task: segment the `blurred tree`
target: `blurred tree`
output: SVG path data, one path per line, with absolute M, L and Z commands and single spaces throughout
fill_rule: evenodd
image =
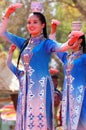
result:
M 44 8 L 44 14 L 47 20 L 47 24 L 48 28 L 47 29 L 49 35 L 51 23 L 51 19 L 53 18 L 57 19 L 61 21 L 61 25 L 57 28 L 57 36 L 56 34 L 57 41 L 61 42 L 65 42 L 67 39 L 68 34 L 71 30 L 71 25 L 72 21 L 81 20 L 82 22 L 82 30 L 86 33 L 86 0 L 80 1 L 82 0 L 52 0 L 42 0 Z M 23 7 L 22 8 L 17 10 L 14 14 L 10 16 L 10 19 L 8 27 L 8 31 L 9 31 L 20 36 L 28 38 L 29 36 L 26 26 L 27 22 L 28 15 L 30 12 L 30 6 L 32 1 L 36 1 L 34 0 L 0 0 L 0 20 L 2 16 L 2 15 L 6 10 L 6 9 L 10 4 L 14 3 L 19 2 L 23 3 Z M 62 65 L 58 58 L 54 55 L 51 57 L 55 59 L 55 60 L 58 64 L 58 68 L 60 71 L 59 75 L 61 80 L 60 84 L 62 87 L 63 79 L 63 74 Z M 1 43 L 0 47 L 0 51 L 4 51 L 2 50 L 8 51 L 9 46 L 10 44 L 8 42 L 4 41 L 0 38 L 0 43 Z M 18 50 L 15 51 L 15 56 L 13 57 L 17 57 L 18 55 Z M 41 0 L 37 0 L 39 1 Z
M 55 0 L 43 0 L 44 9 L 44 13 L 47 19 L 48 32 L 49 34 L 50 30 L 51 22 L 50 22 L 52 18 L 55 18 L 61 21 L 61 25 L 58 27 L 57 36 L 57 41 L 63 42 L 67 40 L 67 36 L 68 34 L 71 30 L 71 25 L 72 21 L 80 19 L 81 20 L 83 24 L 83 28 L 82 28 L 84 32 L 86 32 L 85 25 L 86 24 L 85 19 L 86 19 L 85 12 L 86 11 L 85 7 L 86 3 L 85 0 L 81 1 L 82 0 L 57 0 L 59 1 Z M 30 5 L 33 0 L 2 0 L 0 3 L 0 19 L 3 12 L 5 12 L 6 8 L 12 3 L 20 2 L 23 3 L 24 6 L 20 9 L 19 9 L 11 16 L 10 21 L 8 27 L 8 31 L 12 32 L 17 35 L 25 37 L 29 37 L 29 35 L 26 28 L 27 19 L 28 15 L 30 12 Z M 8 50 L 9 44 L 6 42 L 2 42 L 4 41 L 0 39 L 0 43 L 3 43 L 5 51 L 6 50 Z

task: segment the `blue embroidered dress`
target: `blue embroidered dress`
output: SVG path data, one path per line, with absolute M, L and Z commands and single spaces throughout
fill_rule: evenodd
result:
M 42 34 L 40 37 L 36 38 L 31 38 L 30 41 L 27 46 L 24 50 L 21 55 L 22 61 L 24 65 L 24 75 L 22 81 L 23 79 L 23 88 L 21 96 L 19 96 L 18 104 L 17 117 L 16 126 L 16 130 L 54 130 L 53 119 L 53 90 L 54 88 L 51 77 L 48 70 L 48 66 L 50 61 L 51 55 L 52 52 L 56 51 L 56 49 L 60 46 L 57 43 L 49 39 L 45 40 Z M 5 31 L 2 35 L 3 37 L 9 41 L 9 42 L 14 44 L 21 50 L 22 47 L 26 39 L 21 37 L 19 37 L 10 33 Z
M 78 51 L 68 56 L 66 52 L 64 55 L 65 56 L 59 57 L 63 62 L 64 64 L 64 84 L 63 93 L 62 110 L 62 118 L 63 126 L 63 130 L 86 130 L 86 99 L 86 54 L 82 54 L 82 51 Z

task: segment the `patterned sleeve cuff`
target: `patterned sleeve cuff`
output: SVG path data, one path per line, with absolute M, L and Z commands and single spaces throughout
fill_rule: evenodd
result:
M 6 30 L 9 20 L 9 19 L 3 16 L 0 24 L 0 35 L 4 35 L 3 34 Z
M 55 40 L 56 40 L 56 33 L 52 33 L 54 34 L 50 34 L 49 37 L 50 39 Z

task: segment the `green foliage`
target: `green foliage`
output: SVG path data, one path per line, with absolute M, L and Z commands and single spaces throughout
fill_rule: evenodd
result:
M 84 30 L 86 33 L 85 25 L 86 27 L 86 24 L 83 16 L 75 5 L 77 3 L 75 3 L 71 0 L 67 1 L 69 0 L 57 0 L 59 1 L 55 0 L 51 1 L 52 0 L 43 0 L 44 12 L 44 14 L 47 20 L 47 26 L 48 34 L 50 33 L 51 19 L 53 18 L 57 19 L 61 21 L 61 25 L 57 28 L 57 40 L 61 42 L 65 42 L 67 39 L 68 34 L 71 30 L 71 25 L 72 21 L 78 20 L 79 19 L 81 20 L 83 25 L 82 30 Z M 22 4 L 24 4 L 22 8 L 17 10 L 14 14 L 11 15 L 10 20 L 8 27 L 8 31 L 9 31 L 20 36 L 25 37 L 29 37 L 29 34 L 26 27 L 28 15 L 30 12 L 30 7 L 31 1 L 28 2 L 28 0 L 22 1 L 23 0 L 19 1 L 24 3 Z M 3 12 L 5 12 L 6 8 L 13 2 L 10 0 L 4 0 L 4 1 L 2 0 L 0 3 L 0 19 L 1 17 Z M 85 9 L 85 0 L 82 1 L 84 2 L 81 2 L 83 8 L 84 7 Z M 6 51 L 7 48 L 8 49 L 9 44 L 8 43 L 4 46 Z M 2 40 L 2 44 L 4 45 L 4 43 Z M 76 0 L 79 2 L 80 3 L 80 0 Z M 15 2 L 17 0 L 13 1 Z

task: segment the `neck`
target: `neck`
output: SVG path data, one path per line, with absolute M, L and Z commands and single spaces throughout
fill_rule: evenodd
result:
M 35 38 L 41 36 L 39 35 L 44 35 L 41 33 L 36 35 L 31 35 L 32 38 Z

